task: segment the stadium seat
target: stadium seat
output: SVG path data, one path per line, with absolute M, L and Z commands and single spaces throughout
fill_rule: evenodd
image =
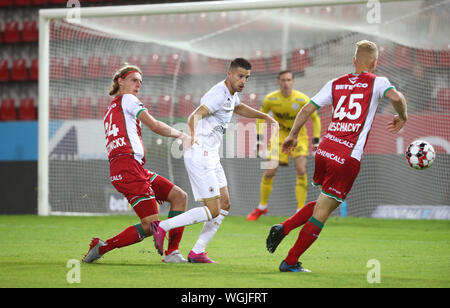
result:
M 74 40 L 76 37 L 76 31 L 73 24 L 66 22 L 65 23 L 64 21 L 59 23 L 58 35 L 58 39 L 63 40 Z
M 179 96 L 178 100 L 177 109 L 177 114 L 176 112 L 177 117 L 187 117 L 194 111 L 195 107 L 193 96 L 190 94 L 184 94 Z
M 248 93 L 246 94 L 245 94 L 243 99 L 242 102 L 251 107 L 258 110 L 260 109 L 260 104 L 258 100 L 258 94 L 254 93 Z
M 49 3 L 52 4 L 66 4 L 67 1 L 65 0 L 49 0 Z
M 140 55 L 131 55 L 126 58 L 126 61 L 128 64 L 138 66 L 140 69 L 142 66 L 142 56 Z
M 19 119 L 25 121 L 32 121 L 37 120 L 36 107 L 35 109 L 34 103 L 34 99 L 32 98 L 25 98 L 20 101 L 19 108 Z
M 34 20 L 27 20 L 23 22 L 22 37 L 22 41 L 25 42 L 37 42 L 38 40 L 38 35 L 37 22 Z
M 74 118 L 72 98 L 61 98 L 58 102 L 56 107 L 57 107 L 56 113 L 57 115 L 57 119 L 72 119 Z
M 3 99 L 1 103 L 0 110 L 0 120 L 3 121 L 13 121 L 17 120 L 17 112 L 15 107 L 15 103 L 14 99 L 9 98 L 7 99 Z
M 440 51 L 439 52 L 439 66 L 442 67 L 450 67 L 450 51 L 448 50 L 442 50 Z
M 210 58 L 208 58 L 207 61 L 207 73 L 210 74 L 214 75 L 217 74 L 224 74 L 226 69 L 226 61 L 222 59 Z
M 203 34 L 207 33 L 210 29 L 210 24 L 208 16 L 206 13 L 199 13 L 195 15 L 193 26 L 194 24 L 194 29 L 193 29 L 196 34 Z
M 105 71 L 106 77 L 112 77 L 116 71 L 122 67 L 122 60 L 121 56 L 110 56 L 107 60 L 106 67 Z
M 292 52 L 292 57 L 291 61 L 292 61 L 291 65 L 291 69 L 295 72 L 303 72 L 307 66 L 308 68 L 309 64 L 310 66 L 309 53 L 308 49 L 299 49 Z
M 201 55 L 196 53 L 189 53 L 187 57 L 187 59 L 184 74 L 187 75 L 200 75 L 204 73 L 204 64 L 202 60 L 203 59 Z
M 269 62 L 269 72 L 276 73 L 281 71 L 282 54 L 274 54 L 270 57 Z
M 409 47 L 401 45 L 396 45 L 394 48 L 392 58 L 392 65 L 397 68 L 404 69 L 411 68 L 412 62 L 412 51 Z
M 335 8 L 331 6 L 323 6 L 321 7 L 320 8 L 320 17 L 326 19 L 330 20 L 331 19 L 335 19 L 336 17 L 335 12 Z
M 80 97 L 77 102 L 77 108 L 76 106 L 77 112 L 77 118 L 80 119 L 93 119 L 95 116 L 91 98 L 89 97 Z
M 358 6 L 354 5 L 350 5 L 346 6 L 343 6 L 341 7 L 342 11 L 341 10 L 343 20 L 348 23 L 350 22 L 354 22 L 358 21 Z
M 389 51 L 387 47 L 380 45 L 378 49 L 379 51 L 377 65 L 377 67 L 386 67 L 390 65 L 390 60 Z
M 169 54 L 166 58 L 165 69 L 165 74 L 168 75 L 173 75 L 177 74 L 178 75 L 182 75 L 183 73 L 183 63 L 181 62 L 180 55 L 177 53 L 171 53 L 173 54 Z
M 96 118 L 103 118 L 107 109 L 110 104 L 112 100 L 112 98 L 108 96 L 103 96 L 98 99 L 96 109 Z
M 436 67 L 436 58 L 435 54 L 433 50 L 427 50 L 419 49 L 418 51 L 417 49 L 416 57 L 417 61 L 423 65 L 425 67 Z
M 30 73 L 30 80 L 35 81 L 39 80 L 38 79 L 38 58 L 35 58 L 31 60 Z
M 168 117 L 172 116 L 171 112 L 172 106 L 172 98 L 168 95 L 160 95 L 157 102 L 157 113 L 156 113 L 158 117 Z
M 43 5 L 48 4 L 49 0 L 31 0 L 32 4 L 38 6 L 39 6 Z
M 450 113 L 450 88 L 442 88 L 438 90 L 436 98 L 436 110 L 437 112 Z
M 10 77 L 9 66 L 9 60 L 7 59 L 0 59 L 0 82 L 4 82 L 9 81 Z
M 28 80 L 28 72 L 27 68 L 26 59 L 22 58 L 18 58 L 13 61 L 11 73 L 11 80 L 14 81 L 23 81 Z
M 13 3 L 17 6 L 26 6 L 31 4 L 31 0 L 15 0 L 14 2 L 16 3 Z
M 85 77 L 84 68 L 84 59 L 81 57 L 73 57 L 69 59 L 67 77 L 70 78 L 81 78 Z
M 62 58 L 56 57 L 58 58 L 52 58 L 50 61 L 50 79 L 54 80 L 61 79 L 65 78 L 65 70 L 64 59 Z
M 7 43 L 14 43 L 19 42 L 21 38 L 20 39 L 19 21 L 15 20 L 10 20 L 12 21 L 8 21 L 5 23 L 4 34 L 4 42 Z
M 255 52 L 255 58 L 254 58 L 250 60 L 252 67 L 251 71 L 257 73 L 263 73 L 268 71 L 267 62 L 263 55 L 262 51 L 258 50 L 256 51 Z
M 190 32 L 189 21 L 189 15 L 187 14 L 176 14 L 174 17 L 174 33 L 177 35 L 186 34 Z
M 13 4 L 13 0 L 0 0 L 0 7 L 5 7 L 14 5 Z
M 155 53 L 155 54 L 148 55 L 146 61 L 146 66 L 144 70 L 144 76 L 162 76 L 164 73 L 163 66 L 160 55 Z
M 86 74 L 88 78 L 97 78 L 104 77 L 104 67 L 103 62 L 101 57 L 97 56 L 92 56 L 88 58 L 86 69 Z

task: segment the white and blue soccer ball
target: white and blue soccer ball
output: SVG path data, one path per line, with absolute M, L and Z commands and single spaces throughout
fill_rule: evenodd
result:
M 415 140 L 407 147 L 406 152 L 406 158 L 408 163 L 412 168 L 420 170 L 426 169 L 430 167 L 433 163 L 435 159 L 435 151 L 432 145 L 426 141 L 422 140 Z

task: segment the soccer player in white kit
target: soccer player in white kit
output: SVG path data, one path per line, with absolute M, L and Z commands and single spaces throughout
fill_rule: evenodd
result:
M 226 177 L 220 161 L 219 150 L 227 124 L 231 121 L 233 112 L 243 117 L 264 119 L 278 130 L 278 123 L 269 115 L 252 108 L 240 102 L 238 94 L 244 89 L 250 75 L 251 65 L 248 61 L 242 58 L 237 58 L 232 61 L 228 70 L 226 79 L 213 86 L 202 98 L 200 106 L 189 116 L 188 123 L 192 139 L 192 147 L 185 152 L 184 159 L 194 196 L 196 201 L 203 201 L 204 206 L 195 208 L 177 216 L 160 222 L 158 229 L 154 234 L 155 247 L 162 255 L 165 233 L 172 229 L 201 222 L 205 222 L 198 240 L 188 255 L 188 261 L 195 263 L 216 263 L 207 256 L 205 248 L 214 236 L 223 220 L 228 214 L 230 206 L 230 201 Z

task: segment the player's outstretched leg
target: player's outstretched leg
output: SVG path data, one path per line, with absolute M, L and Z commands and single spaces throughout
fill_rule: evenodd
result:
M 272 226 L 269 232 L 269 234 L 266 240 L 266 246 L 267 250 L 271 253 L 274 253 L 276 249 L 281 242 L 284 238 L 285 236 L 284 232 L 284 228 L 282 224 L 277 224 L 273 226 Z
M 90 244 L 89 243 L 90 248 L 87 254 L 83 257 L 82 261 L 86 263 L 91 263 L 101 258 L 104 255 L 99 253 L 100 248 L 107 245 L 104 241 L 97 237 L 96 237 L 94 238 L 93 238 Z

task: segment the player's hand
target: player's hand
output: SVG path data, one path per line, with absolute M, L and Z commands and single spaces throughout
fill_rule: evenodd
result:
M 188 150 L 193 144 L 194 140 L 188 135 L 184 133 L 181 133 L 179 137 L 178 137 L 181 141 L 183 145 L 183 149 L 186 150 Z
M 312 147 L 313 154 L 314 156 L 316 152 L 320 143 L 320 138 L 313 138 Z
M 289 135 L 285 140 L 282 145 L 282 152 L 289 154 L 291 150 L 297 146 L 297 142 L 298 142 L 297 138 L 293 137 L 294 136 Z
M 387 130 L 392 133 L 398 133 L 404 126 L 406 122 L 406 121 L 402 119 L 397 115 L 395 115 L 391 122 L 390 121 L 387 125 Z

